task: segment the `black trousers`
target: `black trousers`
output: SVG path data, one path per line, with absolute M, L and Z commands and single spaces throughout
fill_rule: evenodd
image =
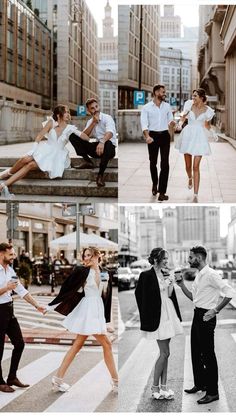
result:
M 21 330 L 18 322 L 14 315 L 13 308 L 13 303 L 6 303 L 4 304 L 0 304 L 0 384 L 5 384 L 2 374 L 2 370 L 1 363 L 4 349 L 5 335 L 7 335 L 11 341 L 11 342 L 14 347 L 12 354 L 10 368 L 8 378 L 12 379 L 16 378 L 16 375 L 21 356 L 24 348 L 24 342 Z
M 150 130 L 149 135 L 153 138 L 154 142 L 148 145 L 149 158 L 150 162 L 150 169 L 152 181 L 154 186 L 158 186 L 158 192 L 162 194 L 166 193 L 169 174 L 169 162 L 170 140 L 170 136 L 168 131 L 159 132 L 151 131 Z M 160 169 L 159 184 L 158 181 L 158 177 L 157 164 L 159 149 L 160 150 L 160 154 L 161 160 L 160 165 Z
M 193 373 L 195 386 L 202 388 L 202 387 L 206 386 L 206 394 L 213 395 L 218 394 L 218 367 L 214 347 L 214 332 L 216 324 L 216 316 L 208 321 L 203 321 L 203 316 L 208 310 L 199 308 L 195 308 L 193 321 L 191 331 L 191 349 Z
M 99 143 L 99 142 L 90 142 L 83 140 L 79 137 L 74 134 L 71 134 L 69 138 L 69 139 L 77 154 L 78 155 L 82 156 L 85 160 L 89 162 L 90 160 L 89 156 L 96 158 L 100 158 L 101 160 L 99 170 L 99 175 L 103 175 L 107 167 L 109 160 L 113 158 L 115 155 L 115 147 L 110 140 L 106 141 L 104 145 L 104 152 L 100 157 L 96 152 L 96 148 Z

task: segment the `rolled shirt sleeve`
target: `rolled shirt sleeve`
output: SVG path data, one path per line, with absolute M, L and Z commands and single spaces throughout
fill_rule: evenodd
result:
M 167 113 L 167 117 L 168 123 L 172 121 L 173 119 L 173 115 L 170 105 L 168 105 L 168 109 L 169 108 Z
M 228 284 L 226 280 L 221 279 L 221 277 L 217 274 L 212 274 L 210 277 L 210 282 L 212 286 L 213 287 L 219 289 L 222 294 L 224 294 L 224 296 L 228 298 L 232 298 L 236 296 L 236 293 L 234 289 Z
M 17 286 L 14 290 L 21 298 L 25 298 L 23 297 L 29 293 L 30 292 L 26 290 L 23 285 L 19 282 Z
M 149 130 L 149 128 L 148 113 L 146 108 L 145 105 L 141 111 L 141 115 L 140 119 L 141 123 L 142 132 L 146 130 Z
M 105 125 L 105 129 L 106 133 L 109 132 L 111 132 L 112 133 L 113 137 L 116 137 L 116 129 L 114 121 L 110 115 L 106 115 Z

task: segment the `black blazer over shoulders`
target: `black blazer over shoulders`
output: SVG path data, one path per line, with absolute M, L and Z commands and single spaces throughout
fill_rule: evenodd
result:
M 54 310 L 66 316 L 74 309 L 85 295 L 84 290 L 81 292 L 77 292 L 81 287 L 84 288 L 90 269 L 90 268 L 82 266 L 77 266 L 63 283 L 57 297 L 52 300 L 49 304 L 50 306 L 57 304 L 59 305 Z M 101 296 L 103 301 L 104 307 L 104 312 L 105 318 L 107 323 L 110 322 L 111 308 L 111 303 L 112 291 L 111 280 L 109 279 L 106 293 L 103 291 Z
M 154 268 L 151 268 L 150 270 L 142 272 L 140 275 L 137 286 L 135 291 L 135 295 L 139 311 L 140 317 L 141 326 L 141 330 L 146 331 L 152 332 L 158 329 L 160 323 L 161 309 L 161 298 L 159 285 Z M 182 321 L 180 312 L 174 288 L 171 297 L 170 297 L 173 303 L 178 317 Z

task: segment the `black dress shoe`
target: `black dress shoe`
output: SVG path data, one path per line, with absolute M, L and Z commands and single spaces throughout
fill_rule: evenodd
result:
M 8 386 L 16 386 L 21 388 L 25 388 L 29 387 L 29 384 L 23 384 L 17 377 L 13 379 L 8 379 L 7 382 Z
M 199 387 L 195 386 L 190 389 L 185 389 L 184 391 L 189 394 L 193 394 L 198 392 L 199 391 L 206 391 L 206 387 Z
M 102 176 L 101 174 L 97 176 L 96 182 L 98 187 L 104 187 L 105 185 L 103 174 Z
M 0 391 L 3 392 L 9 393 L 12 392 L 16 391 L 7 384 L 1 384 L 0 387 Z
M 81 169 L 93 169 L 95 167 L 92 161 L 91 162 L 85 161 L 83 162 L 79 165 L 77 166 L 75 166 L 73 167 L 80 170 Z
M 156 196 L 158 192 L 157 189 L 157 185 L 153 185 L 152 188 L 152 195 L 155 196 Z
M 205 404 L 210 403 L 214 401 L 219 400 L 219 394 L 215 394 L 217 395 L 206 395 L 197 401 L 198 404 Z
M 158 199 L 158 201 L 164 201 L 169 199 L 169 197 L 167 195 L 160 193 Z

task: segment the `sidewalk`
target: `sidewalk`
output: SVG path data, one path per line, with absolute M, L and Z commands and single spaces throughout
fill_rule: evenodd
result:
M 64 345 L 72 345 L 76 335 L 65 330 L 47 329 L 38 327 L 32 328 L 28 328 L 21 326 L 22 331 L 25 343 L 34 343 Z M 39 297 L 44 297 L 48 298 L 48 303 L 58 294 L 60 287 L 56 287 L 54 293 L 51 293 L 51 287 L 48 285 L 37 286 L 35 285 L 30 285 L 29 290 L 30 294 L 36 299 Z M 114 325 L 114 332 L 109 332 L 110 323 L 108 326 L 108 337 L 112 343 L 117 339 L 118 331 L 117 317 L 116 308 L 113 300 L 113 305 L 112 314 Z M 96 340 L 93 336 L 89 336 L 85 343 L 86 346 L 100 346 Z M 58 314 L 62 322 L 65 316 Z M 8 338 L 6 338 L 6 342 L 10 342 Z M 19 299 L 19 297 L 17 296 L 14 298 Z M 116 290 L 115 292 L 112 294 L 116 294 Z
M 199 203 L 236 203 L 236 173 L 235 169 L 236 155 L 236 150 L 229 142 L 223 141 L 210 143 L 212 155 L 207 157 L 203 157 L 201 162 L 200 171 L 201 176 L 199 192 Z M 135 143 L 121 143 L 119 146 L 119 203 L 153 203 L 158 202 L 157 196 L 153 197 L 151 191 L 152 185 L 149 168 L 149 161 L 147 145 L 141 142 Z M 167 193 L 170 199 L 164 204 L 175 203 L 192 203 L 193 190 L 189 191 L 187 187 L 187 176 L 185 171 L 184 158 L 174 147 L 174 143 L 171 143 L 170 158 L 170 169 Z M 160 162 L 160 155 L 157 160 Z

